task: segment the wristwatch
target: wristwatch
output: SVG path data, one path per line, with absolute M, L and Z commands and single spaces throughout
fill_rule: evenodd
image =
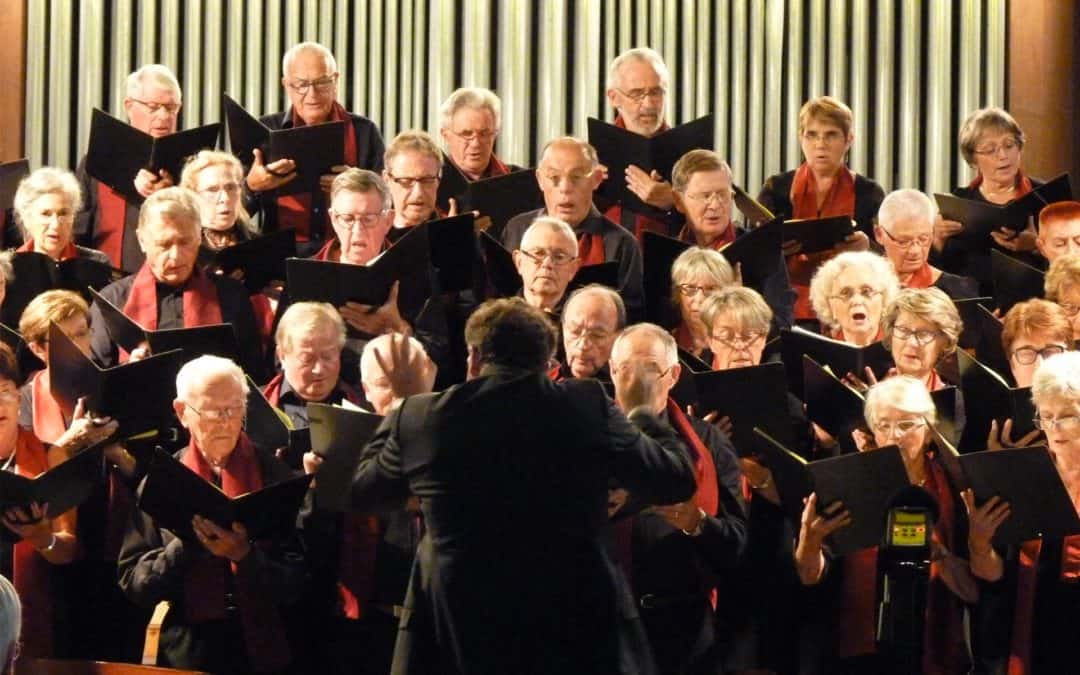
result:
M 708 514 L 698 506 L 699 520 L 694 529 L 690 530 L 683 529 L 681 530 L 683 534 L 691 537 L 697 537 L 703 532 L 705 523 L 708 516 Z

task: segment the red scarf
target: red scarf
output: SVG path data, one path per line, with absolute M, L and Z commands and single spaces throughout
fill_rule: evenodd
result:
M 578 236 L 578 257 L 581 266 L 586 266 L 604 263 L 606 259 L 605 256 L 603 235 L 598 233 L 580 233 Z
M 877 599 L 877 558 L 878 548 L 874 547 L 846 555 L 842 561 L 844 572 L 841 610 L 836 632 L 838 657 L 845 658 L 876 652 L 875 638 Z M 953 595 L 942 579 L 940 562 L 931 565 L 924 634 L 923 673 L 937 675 L 966 672 L 967 658 L 962 641 L 963 624 L 962 601 Z M 926 489 L 933 495 L 939 506 L 940 514 L 933 533 L 933 539 L 954 551 L 955 510 L 945 470 L 928 456 L 925 461 L 927 469 Z
M 489 164 L 483 175 L 486 178 L 502 176 L 510 174 L 511 172 L 508 166 L 498 159 L 496 155 L 493 153 L 490 159 Z
M 693 499 L 694 503 L 709 515 L 716 516 L 719 510 L 719 495 L 716 468 L 711 453 L 694 430 L 689 420 L 674 400 L 669 398 L 667 406 L 667 412 L 673 426 L 682 438 L 696 455 L 695 462 L 695 475 L 697 486 Z
M 31 381 L 31 399 L 33 430 L 34 435 L 40 440 L 45 443 L 53 444 L 67 429 L 67 419 L 71 413 L 64 410 L 58 401 L 52 396 L 49 379 L 49 372 L 47 368 L 36 372 Z
M 240 573 L 237 564 L 222 558 L 203 556 L 186 572 L 184 589 L 186 622 L 193 624 L 222 619 L 225 615 L 226 574 L 233 574 L 244 637 L 249 659 L 256 671 L 280 670 L 287 665 L 291 657 L 278 609 L 260 586 L 259 580 Z M 221 471 L 221 490 L 230 498 L 261 489 L 264 484 L 254 447 L 245 434 L 241 434 L 237 444 Z M 193 441 L 185 450 L 180 462 L 208 482 L 214 482 L 213 470 Z
M 60 262 L 80 256 L 73 241 L 69 241 L 62 251 L 58 262 Z M 26 240 L 26 242 L 16 250 L 17 253 L 22 252 L 35 252 L 35 246 L 33 238 Z
M 924 381 L 928 392 L 932 392 L 940 390 L 947 386 L 941 379 L 936 370 L 932 369 Z M 896 367 L 891 367 L 886 374 L 886 378 L 895 376 L 900 374 Z
M 693 337 L 690 330 L 685 322 L 680 322 L 671 332 L 676 341 L 677 345 L 681 348 L 696 355 L 697 353 Z
M 52 610 L 51 565 L 29 541 L 23 540 L 13 546 L 13 584 L 22 602 L 22 642 L 20 658 L 46 658 L 52 656 L 52 637 L 53 629 Z M 45 447 L 30 431 L 20 428 L 17 435 L 15 453 L 17 474 L 29 478 L 34 478 L 48 469 Z
M 906 288 L 921 289 L 929 288 L 933 286 L 935 269 L 927 263 L 924 263 L 922 267 L 912 275 L 905 286 Z
M 1026 675 L 1031 673 L 1031 642 L 1034 619 L 1035 598 L 1037 591 L 1038 571 L 1042 540 L 1037 539 L 1025 542 L 1021 545 L 1018 565 L 1016 599 L 1010 654 L 1007 671 L 1009 675 Z M 1075 580 L 1080 574 L 1080 535 L 1065 537 L 1062 546 L 1062 559 L 1061 578 Z
M 278 229 L 295 228 L 297 242 L 308 242 L 316 225 L 311 222 L 312 193 L 301 193 L 299 194 L 279 196 L 277 200 Z M 357 166 L 357 141 L 355 127 L 349 114 L 340 103 L 334 102 L 328 121 L 345 121 L 344 152 L 344 165 Z M 299 117 L 293 108 L 292 113 L 293 128 L 304 126 L 305 122 Z M 322 222 L 320 229 L 325 229 L 326 222 Z
M 99 182 L 97 186 L 98 216 L 96 231 L 93 240 L 94 247 L 106 254 L 114 267 L 121 269 L 124 238 L 124 232 L 126 225 L 127 201 L 121 195 L 104 184 Z
M 1023 169 L 1018 170 L 1015 184 L 1016 188 L 1013 200 L 1017 199 L 1029 193 L 1033 190 L 1033 185 L 1031 181 L 1026 175 Z M 969 183 L 968 188 L 971 190 L 977 190 L 981 185 L 983 181 L 983 175 L 979 174 Z
M 683 226 L 678 235 L 678 240 L 700 247 L 719 251 L 736 240 L 734 224 L 730 222 L 727 227 L 714 241 L 706 245 L 700 244 L 689 223 Z
M 219 299 L 215 285 L 202 271 L 196 268 L 185 284 L 182 297 L 184 328 L 221 324 L 223 320 Z M 148 264 L 144 263 L 135 276 L 128 298 L 123 308 L 123 313 L 140 325 L 145 330 L 154 330 L 158 329 L 157 300 L 157 281 Z M 121 361 L 126 361 L 126 357 L 122 357 Z
M 796 171 L 793 180 L 790 195 L 793 211 L 791 219 L 818 218 L 844 215 L 855 217 L 855 203 L 854 174 L 846 167 L 839 170 L 827 195 L 819 210 L 817 203 L 816 179 L 805 161 Z M 797 295 L 794 307 L 795 319 L 811 319 L 815 317 L 809 298 L 809 285 L 813 274 L 821 264 L 833 256 L 831 250 L 814 254 L 799 254 L 787 258 L 790 282 Z

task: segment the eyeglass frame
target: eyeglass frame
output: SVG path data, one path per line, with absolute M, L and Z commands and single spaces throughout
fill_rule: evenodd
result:
M 710 339 L 721 343 L 731 349 L 745 349 L 749 347 L 759 340 L 764 339 L 766 332 L 754 331 L 750 331 L 742 334 L 736 334 L 726 337 L 710 332 Z
M 395 176 L 387 170 L 385 175 L 396 185 L 400 188 L 410 192 L 418 183 L 422 189 L 430 189 L 436 185 L 441 179 L 441 172 L 434 175 L 414 176 Z
M 361 224 L 361 230 L 369 232 L 375 230 L 380 219 L 385 217 L 389 213 L 389 209 L 383 209 L 377 213 L 366 213 L 362 214 L 346 213 L 338 213 L 331 208 L 328 210 L 335 223 L 339 223 L 350 232 L 355 232 L 357 223 Z M 350 218 L 354 222 L 343 221 L 344 218 Z
M 473 130 L 467 130 L 467 133 L 454 131 L 453 129 L 447 128 L 446 131 L 452 135 L 468 143 L 476 141 L 486 142 L 495 138 L 500 133 L 498 129 L 489 130 L 487 129 L 479 131 Z
M 1003 149 L 1007 152 L 1022 149 L 1023 145 L 1014 135 L 1011 142 L 1003 142 L 988 149 L 983 149 L 973 148 L 972 153 L 976 155 L 985 156 L 992 156 L 996 155 Z
M 1034 364 L 1039 357 L 1045 360 L 1053 356 L 1063 353 L 1069 349 L 1066 346 L 1058 344 L 1046 345 L 1040 349 L 1036 349 L 1033 347 L 1023 347 L 1011 350 L 1009 355 L 1010 359 L 1015 358 L 1017 363 L 1021 365 L 1029 365 Z M 1021 359 L 1018 354 L 1022 352 L 1025 354 L 1031 354 L 1030 359 L 1026 361 Z M 1049 350 L 1055 350 L 1048 354 L 1044 353 Z
M 625 91 L 618 87 L 613 87 L 613 89 L 628 99 L 639 105 L 644 102 L 646 98 L 656 98 L 663 99 L 667 93 L 667 88 L 659 86 L 646 89 L 634 89 L 629 91 Z
M 896 437 L 896 431 L 900 431 L 901 436 L 905 435 L 928 425 L 926 418 L 917 418 L 915 419 L 906 419 L 891 421 L 880 421 L 874 424 L 872 430 L 875 433 L 885 434 L 887 438 L 892 438 Z M 909 425 L 907 429 L 902 428 L 901 425 Z
M 903 250 L 910 250 L 916 243 L 921 248 L 929 248 L 933 243 L 933 234 L 928 234 L 919 235 L 908 239 L 899 239 L 886 228 L 879 224 L 878 226 L 894 244 Z
M 338 73 L 333 74 L 316 80 L 299 80 L 298 82 L 286 81 L 285 86 L 301 97 L 306 96 L 313 87 L 316 93 L 325 93 L 333 88 L 336 84 L 338 80 Z
M 178 115 L 179 111 L 182 107 L 182 103 L 160 103 L 147 101 L 129 96 L 126 99 L 143 105 L 151 115 L 155 115 L 159 111 L 164 110 L 170 117 Z
M 201 411 L 190 403 L 184 402 L 185 407 L 195 412 L 200 418 L 210 422 L 230 422 L 236 419 L 243 421 L 246 419 L 246 405 L 240 404 L 222 409 L 218 409 Z M 233 413 L 234 409 L 240 411 L 239 413 Z
M 554 257 L 557 255 L 569 256 L 570 255 L 562 251 L 554 250 L 546 250 L 540 249 L 543 253 L 536 253 L 537 249 L 529 250 L 519 248 L 518 250 L 527 258 L 537 265 L 541 265 L 545 259 L 550 259 L 554 267 L 561 267 L 567 265 L 577 260 L 580 257 L 575 255 L 561 260 Z
M 883 289 L 875 289 L 869 286 L 862 286 L 857 290 L 846 288 L 842 289 L 840 293 L 826 296 L 830 300 L 838 300 L 848 305 L 857 295 L 863 297 L 866 301 L 872 300 L 875 296 L 884 294 Z M 849 296 L 844 296 L 844 291 L 850 291 Z
M 1068 415 L 1044 420 L 1044 419 L 1037 415 L 1032 420 L 1035 429 L 1043 431 L 1051 431 L 1057 429 L 1064 431 L 1068 431 L 1072 429 L 1080 428 L 1080 415 Z M 1066 420 L 1069 420 L 1068 424 L 1064 424 Z
M 945 336 L 944 332 L 940 330 L 924 329 L 911 329 L 905 326 L 894 325 L 892 329 L 892 335 L 893 339 L 898 339 L 902 342 L 907 342 L 909 338 L 914 337 L 917 344 L 921 346 L 926 346 L 931 344 L 937 339 Z M 924 340 L 918 336 L 921 334 L 931 336 Z

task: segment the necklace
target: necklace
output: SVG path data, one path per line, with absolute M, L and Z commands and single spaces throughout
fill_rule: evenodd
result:
M 984 194 L 988 197 L 1002 195 L 1011 193 L 1016 190 L 1016 186 L 1012 185 L 1008 187 L 997 190 L 991 190 L 987 188 L 987 184 L 983 183 L 983 190 Z
M 204 229 L 204 235 L 208 244 L 212 247 L 217 248 L 224 248 L 233 244 L 233 233 L 231 230 L 225 231 L 219 231 L 208 229 Z

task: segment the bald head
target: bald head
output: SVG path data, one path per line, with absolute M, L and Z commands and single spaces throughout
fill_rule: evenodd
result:
M 544 196 L 546 212 L 565 221 L 572 227 L 579 225 L 588 215 L 592 207 L 592 196 L 602 179 L 598 167 L 599 163 L 595 149 L 587 143 L 572 137 L 563 137 L 551 141 L 543 150 L 537 170 L 538 181 Z
M 591 285 L 574 292 L 566 302 L 562 315 L 562 331 L 567 365 L 575 378 L 595 377 L 609 361 L 614 340 L 625 323 L 625 307 L 619 295 L 611 289 L 600 285 Z

